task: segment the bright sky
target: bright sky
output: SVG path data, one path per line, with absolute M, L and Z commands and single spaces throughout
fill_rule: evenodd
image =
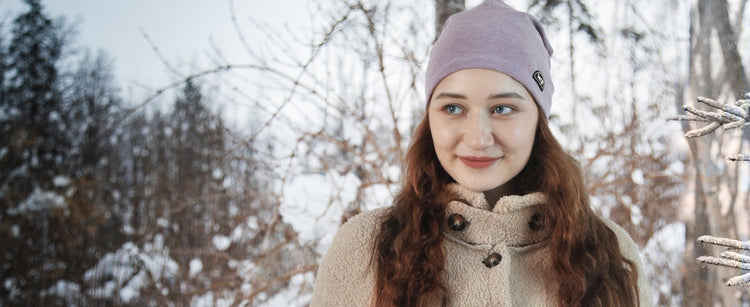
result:
M 64 17 L 68 25 L 74 25 L 77 32 L 76 45 L 95 51 L 104 50 L 114 61 L 115 74 L 126 98 L 141 97 L 142 88 L 157 88 L 173 79 L 173 75 L 168 71 L 159 59 L 149 41 L 179 70 L 190 71 L 194 66 L 207 67 L 206 61 L 213 52 L 211 46 L 216 46 L 227 58 L 241 62 L 244 52 L 231 19 L 230 1 L 204 0 L 129 0 L 125 1 L 105 0 L 43 0 L 42 3 L 48 16 L 53 18 Z M 249 24 L 249 19 L 280 26 L 286 23 L 298 23 L 309 19 L 306 12 L 308 6 L 307 1 L 291 0 L 258 1 L 233 0 L 236 16 L 243 28 Z M 7 28 L 16 16 L 28 8 L 22 0 L 0 0 L 0 22 Z M 245 35 L 250 44 L 257 34 L 247 27 Z
M 250 62 L 232 21 L 232 5 L 241 31 L 250 46 L 261 46 L 267 42 L 266 36 L 253 26 L 254 22 L 265 24 L 270 28 L 283 30 L 285 25 L 292 29 L 301 28 L 310 30 L 310 12 L 316 12 L 319 1 L 308 0 L 76 0 L 41 0 L 45 13 L 53 19 L 64 18 L 66 25 L 71 26 L 77 31 L 73 48 L 106 52 L 112 61 L 115 78 L 125 102 L 138 105 L 159 89 L 194 72 L 215 67 L 210 62 L 218 49 L 230 64 L 246 64 Z M 23 0 L 0 0 L 0 25 L 3 33 L 8 33 L 15 17 L 28 9 Z M 224 116 L 235 122 L 246 122 L 245 113 L 252 112 L 232 104 Z M 177 70 L 184 75 L 179 78 L 172 73 L 159 58 L 154 48 Z M 159 97 L 159 101 L 170 102 L 175 92 L 171 91 Z M 466 0 L 468 7 L 474 6 L 482 0 Z M 151 104 L 148 106 L 163 110 L 165 104 Z M 6 44 L 10 38 L 3 36 L 3 40 Z

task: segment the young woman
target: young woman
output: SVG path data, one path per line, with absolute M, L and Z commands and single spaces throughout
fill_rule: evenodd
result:
M 622 228 L 594 213 L 590 207 L 580 168 L 564 151 L 549 130 L 547 120 L 554 89 L 549 77 L 551 48 L 539 23 L 530 15 L 514 10 L 499 0 L 487 0 L 477 7 L 451 16 L 431 52 L 426 75 L 427 109 L 404 160 L 404 183 L 392 206 L 360 214 L 342 226 L 320 265 L 311 306 L 649 306 L 650 296 L 636 245 Z

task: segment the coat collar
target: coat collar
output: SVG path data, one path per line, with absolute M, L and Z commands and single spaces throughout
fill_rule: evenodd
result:
M 447 187 L 460 198 L 450 202 L 446 208 L 444 232 L 450 237 L 471 245 L 493 245 L 502 244 L 518 247 L 525 246 L 543 241 L 548 238 L 551 231 L 550 222 L 546 208 L 546 197 L 541 191 L 524 195 L 511 195 L 500 198 L 492 210 L 484 197 L 483 193 L 470 190 L 457 184 L 452 184 Z M 465 222 L 462 227 L 454 227 L 462 222 Z

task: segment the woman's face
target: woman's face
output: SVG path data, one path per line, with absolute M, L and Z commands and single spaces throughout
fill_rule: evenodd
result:
M 482 192 L 494 192 L 502 195 L 513 193 L 511 185 L 505 185 L 522 170 L 528 161 L 532 150 L 539 114 L 535 101 L 522 84 L 505 74 L 489 69 L 472 68 L 454 72 L 441 81 L 434 89 L 428 110 L 430 128 L 437 157 L 442 166 L 457 183 L 472 190 Z

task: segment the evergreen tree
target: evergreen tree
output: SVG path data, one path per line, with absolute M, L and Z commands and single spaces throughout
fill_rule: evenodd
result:
M 199 86 L 189 80 L 185 85 L 181 97 L 176 100 L 171 121 L 176 146 L 174 155 L 177 173 L 176 177 L 178 190 L 189 198 L 197 198 L 217 192 L 220 185 L 221 174 L 213 172 L 219 169 L 224 156 L 225 155 L 223 125 L 219 117 L 207 108 Z
M 174 248 L 180 250 L 192 250 L 212 248 L 211 239 L 215 233 L 227 233 L 226 229 L 222 232 L 222 228 L 229 228 L 227 216 L 226 200 L 222 195 L 221 183 L 223 179 L 222 166 L 225 154 L 223 129 L 220 118 L 206 107 L 206 102 L 199 86 L 194 81 L 190 80 L 185 83 L 182 93 L 176 101 L 169 122 L 172 134 L 171 139 L 172 148 L 167 160 L 169 164 L 173 165 L 171 175 L 172 182 L 168 183 L 169 189 L 172 193 L 170 209 L 170 222 L 179 226 L 180 231 L 173 233 Z M 178 263 L 185 264 L 181 273 L 184 280 L 189 280 L 188 263 L 196 256 L 182 253 L 173 255 Z M 187 283 L 192 291 L 206 287 L 210 282 L 206 278 Z
M 60 305 L 72 303 L 54 294 L 55 287 L 81 283 L 83 271 L 96 261 L 98 251 L 94 239 L 98 236 L 99 225 L 106 221 L 108 214 L 94 200 L 91 193 L 99 187 L 94 177 L 73 177 L 69 171 L 78 154 L 72 141 L 77 136 L 69 118 L 71 103 L 66 103 L 61 91 L 61 76 L 57 67 L 65 43 L 59 25 L 45 15 L 40 0 L 27 0 L 28 9 L 13 21 L 10 42 L 6 50 L 1 48 L 0 66 L 2 70 L 2 97 L 0 104 L 3 115 L 0 119 L 0 185 L 0 236 L 0 250 L 4 251 L 0 259 L 0 275 L 4 276 L 7 285 L 0 290 L 0 304 L 21 305 Z
M 21 199 L 30 193 L 34 187 L 50 189 L 52 177 L 61 170 L 70 148 L 70 141 L 66 133 L 66 113 L 63 109 L 61 97 L 58 87 L 59 74 L 56 66 L 61 56 L 64 41 L 55 23 L 44 14 L 40 0 L 26 0 L 29 10 L 16 18 L 13 23 L 12 36 L 7 52 L 6 87 L 2 104 L 8 115 L 3 121 L 2 130 L 2 145 L 8 152 L 0 164 L 3 173 L 12 175 L 0 179 L 0 187 L 7 191 L 17 191 Z M 12 188 L 6 187 L 10 181 L 17 181 Z M 28 178 L 15 178 L 19 176 Z
M 103 161 L 112 150 L 108 143 L 108 135 L 114 128 L 114 121 L 120 117 L 121 102 L 118 96 L 118 89 L 114 84 L 110 62 L 104 53 L 100 53 L 94 56 L 87 52 L 78 64 L 77 69 L 67 81 L 65 87 L 69 90 L 63 95 L 68 115 L 68 121 L 69 133 L 72 137 L 72 146 L 75 150 L 76 159 L 71 161 L 74 167 L 73 176 L 94 172 L 98 166 L 105 166 L 110 161 Z
M 3 23 L 0 23 L 0 114 L 8 114 L 8 110 L 6 109 L 5 96 L 5 92 L 6 88 L 5 81 L 7 62 L 6 56 L 7 50 L 5 43 L 5 32 L 3 31 L 4 25 Z M 4 115 L 0 117 L 0 122 L 4 122 Z M 0 133 L 5 128 L 1 128 Z

